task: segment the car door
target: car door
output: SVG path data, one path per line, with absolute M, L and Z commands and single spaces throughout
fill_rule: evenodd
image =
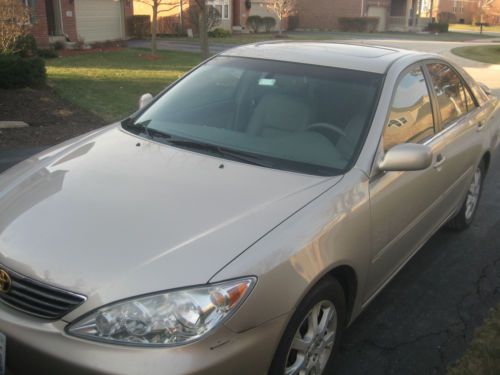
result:
M 426 64 L 435 97 L 436 107 L 440 121 L 440 130 L 446 140 L 446 160 L 442 160 L 446 165 L 446 172 L 444 176 L 446 180 L 446 185 L 443 195 L 449 215 L 453 213 L 462 203 L 471 180 L 476 165 L 480 160 L 483 147 L 481 133 L 485 124 L 485 118 L 482 109 L 478 107 L 478 103 L 471 90 L 457 71 L 450 65 L 442 61 L 434 61 Z
M 445 138 L 436 133 L 436 114 L 430 95 L 431 91 L 422 64 L 412 66 L 402 73 L 394 91 L 392 104 L 381 141 L 384 152 L 399 144 L 406 143 L 420 143 L 428 145 L 432 150 L 434 155 L 433 166 L 425 170 L 404 172 L 378 172 L 370 179 L 370 192 L 372 228 L 372 262 L 367 284 L 365 296 L 367 300 L 375 294 L 405 262 L 429 237 L 442 222 L 446 214 L 443 206 L 441 197 L 446 181 L 443 160 L 445 160 Z

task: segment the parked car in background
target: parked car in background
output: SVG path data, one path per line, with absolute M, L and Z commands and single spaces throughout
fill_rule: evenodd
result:
M 343 331 L 436 231 L 444 225 L 455 230 L 465 230 L 475 218 L 482 187 L 500 138 L 498 101 L 457 66 L 435 55 L 385 48 L 342 44 L 275 42 L 236 47 L 201 64 L 155 98 L 144 95 L 140 111 L 125 120 L 50 149 L 3 173 L 0 180 L 0 357 L 12 374 L 327 374 Z

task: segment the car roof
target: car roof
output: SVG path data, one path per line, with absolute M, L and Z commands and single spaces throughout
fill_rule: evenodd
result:
M 252 58 L 264 59 L 278 61 L 308 64 L 364 71 L 382 74 L 386 72 L 390 65 L 395 61 L 404 56 L 415 55 L 425 55 L 418 52 L 386 47 L 367 45 L 332 42 L 303 42 L 271 41 L 245 45 L 233 48 L 222 53 L 219 55 L 226 56 Z

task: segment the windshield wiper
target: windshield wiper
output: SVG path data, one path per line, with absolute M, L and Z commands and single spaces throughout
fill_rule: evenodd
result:
M 242 151 L 229 149 L 219 146 L 213 144 L 184 139 L 174 138 L 172 137 L 166 141 L 167 143 L 184 148 L 205 151 L 219 155 L 219 156 L 228 158 L 232 160 L 239 161 L 249 164 L 270 168 L 274 168 L 274 164 L 270 161 L 264 160 L 256 155 Z
M 149 138 L 153 140 L 158 140 L 164 143 L 188 149 L 194 149 L 202 151 L 207 151 L 213 154 L 233 160 L 243 162 L 249 164 L 270 168 L 274 168 L 274 164 L 270 161 L 264 160 L 258 156 L 247 152 L 229 149 L 219 146 L 213 144 L 196 141 L 177 137 L 169 133 L 149 127 L 150 120 L 139 122 L 126 121 L 122 123 L 127 129 L 131 130 L 131 129 L 142 132 Z
M 141 122 L 133 122 L 131 118 L 129 118 L 123 121 L 122 122 L 122 126 L 128 130 L 137 134 L 140 132 L 144 132 L 147 136 L 151 138 L 149 131 L 148 126 L 151 121 L 152 120 L 149 120 Z

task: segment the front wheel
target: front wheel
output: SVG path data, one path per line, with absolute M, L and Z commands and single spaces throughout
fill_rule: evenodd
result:
M 476 168 L 472 181 L 470 185 L 464 202 L 460 210 L 455 217 L 452 218 L 446 225 L 447 228 L 456 231 L 462 231 L 468 228 L 471 224 L 476 214 L 479 202 L 481 196 L 485 172 L 484 162 L 481 162 Z
M 325 374 L 340 340 L 341 334 L 344 326 L 346 306 L 344 292 L 338 281 L 333 278 L 325 278 L 316 285 L 300 304 L 289 323 L 281 340 L 270 370 L 270 375 L 318 375 Z

